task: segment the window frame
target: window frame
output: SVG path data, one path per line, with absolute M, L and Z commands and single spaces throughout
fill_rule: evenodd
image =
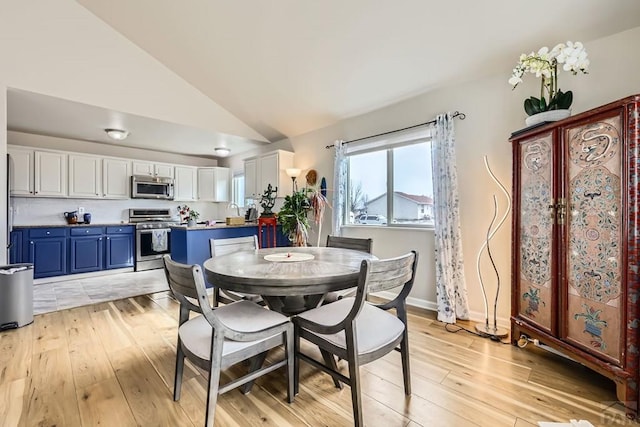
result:
M 370 227 L 407 228 L 434 229 L 435 223 L 426 224 L 412 223 L 395 223 L 395 217 L 393 197 L 394 191 L 394 149 L 419 144 L 426 144 L 430 152 L 433 139 L 429 131 L 426 132 L 422 131 L 422 135 L 417 136 L 413 133 L 405 138 L 397 137 L 386 143 L 376 140 L 368 144 L 361 144 L 365 147 L 358 149 L 348 150 L 345 156 L 347 159 L 347 179 L 345 207 L 342 220 L 343 226 Z M 386 151 L 386 194 L 391 196 L 386 198 L 387 205 L 386 209 L 386 213 L 380 214 L 387 218 L 387 224 L 368 224 L 350 223 L 349 221 L 351 210 L 352 190 L 351 185 L 351 166 L 350 157 L 374 152 L 381 152 Z M 357 216 L 354 214 L 354 221 Z

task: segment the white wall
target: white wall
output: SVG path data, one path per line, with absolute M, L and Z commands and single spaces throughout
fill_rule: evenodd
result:
M 303 169 L 303 176 L 307 169 L 314 168 L 320 177 L 327 177 L 329 191 L 333 189 L 333 150 L 324 147 L 337 139 L 348 140 L 400 128 L 430 120 L 441 112 L 458 110 L 466 114 L 466 120 L 455 120 L 463 246 L 468 294 L 473 318 L 484 318 L 484 305 L 475 270 L 475 260 L 493 213 L 492 194 L 501 195 L 485 171 L 482 158 L 486 153 L 494 173 L 510 190 L 511 186 L 511 149 L 508 139 L 511 133 L 524 127 L 525 114 L 522 105 L 524 99 L 539 92 L 539 81 L 531 75 L 525 77 L 524 83 L 513 91 L 507 82 L 512 70 L 506 69 L 503 74 L 433 91 L 385 108 L 343 121 L 335 125 L 273 144 L 262 151 L 292 147 L 296 153 L 295 166 Z M 559 82 L 560 89 L 574 91 L 573 114 L 578 113 L 629 95 L 640 93 L 640 55 L 633 54 L 640 40 L 640 27 L 608 37 L 593 41 L 584 41 L 592 63 L 590 74 L 577 76 L 562 71 Z M 379 256 L 394 256 L 415 248 L 420 251 L 421 261 L 412 297 L 421 300 L 419 306 L 434 306 L 435 298 L 434 286 L 432 232 L 408 232 L 378 228 L 357 229 L 351 226 L 345 230 L 345 235 L 356 236 L 362 235 L 374 237 L 374 253 Z M 510 223 L 506 223 L 492 241 L 492 252 L 495 256 L 502 284 L 498 305 L 499 322 L 507 325 L 510 314 L 511 236 Z M 496 282 L 487 266 L 483 269 L 490 298 L 495 294 Z M 241 169 L 242 159 L 238 156 L 226 160 L 234 170 Z M 331 230 L 330 212 L 323 223 L 323 236 Z M 506 202 L 502 199 L 499 204 L 504 207 Z

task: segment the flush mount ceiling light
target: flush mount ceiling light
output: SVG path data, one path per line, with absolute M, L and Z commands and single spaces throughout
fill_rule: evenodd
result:
M 221 157 L 225 157 L 229 155 L 231 150 L 225 147 L 218 147 L 216 148 L 215 149 L 216 155 L 220 156 Z
M 126 139 L 128 137 L 129 133 L 128 131 L 119 129 L 105 129 L 105 131 L 110 138 L 118 141 Z

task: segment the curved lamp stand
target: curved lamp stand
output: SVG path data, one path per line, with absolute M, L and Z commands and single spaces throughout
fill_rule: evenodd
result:
M 490 176 L 504 194 L 507 200 L 507 207 L 504 213 L 496 224 L 496 220 L 498 216 L 499 209 L 496 194 L 493 195 L 494 213 L 491 221 L 487 230 L 486 238 L 478 252 L 476 260 L 476 268 L 477 274 L 483 294 L 485 311 L 485 322 L 476 324 L 476 331 L 482 335 L 487 336 L 500 338 L 508 336 L 508 331 L 503 328 L 498 328 L 497 323 L 497 305 L 500 288 L 500 277 L 490 250 L 490 241 L 504 223 L 511 209 L 511 198 L 508 192 L 504 186 L 497 178 L 492 171 L 488 163 L 486 154 L 484 157 L 485 168 Z M 489 324 L 489 310 L 487 296 L 481 269 L 481 263 L 482 255 L 486 251 L 495 274 L 497 282 L 496 291 L 493 308 L 493 325 Z

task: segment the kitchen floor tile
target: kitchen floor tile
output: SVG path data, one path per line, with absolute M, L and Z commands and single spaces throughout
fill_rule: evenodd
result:
M 168 289 L 163 269 L 138 272 L 129 272 L 91 278 L 73 279 L 67 281 L 34 285 L 34 315 L 125 298 L 140 295 L 161 292 L 164 298 Z

